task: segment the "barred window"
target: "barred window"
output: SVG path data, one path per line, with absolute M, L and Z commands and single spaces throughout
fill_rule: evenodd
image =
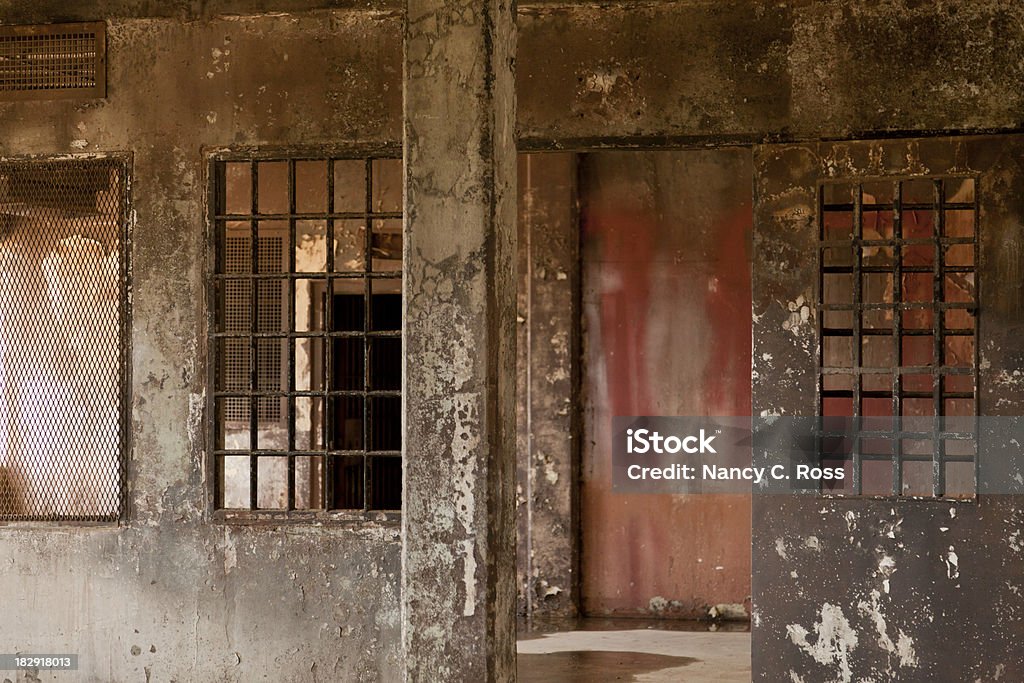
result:
M 835 492 L 856 495 L 936 497 L 972 497 L 976 492 L 978 364 L 977 353 L 977 260 L 978 256 L 976 179 L 971 177 L 930 177 L 826 183 L 820 187 L 819 310 L 819 407 L 825 429 L 819 441 L 824 465 L 846 468 L 846 479 L 829 485 Z
M 128 397 L 128 286 L 126 206 L 127 199 L 126 162 L 122 159 L 71 159 L 0 161 L 0 519 L 8 521 L 117 521 L 124 511 Z
M 402 199 L 400 159 L 371 157 L 358 159 L 306 158 L 214 159 L 213 164 L 213 249 L 211 363 L 213 378 L 214 497 L 217 510 L 312 510 L 399 510 L 401 506 L 401 334 Z

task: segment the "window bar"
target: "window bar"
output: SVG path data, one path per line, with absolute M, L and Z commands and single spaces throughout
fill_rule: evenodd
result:
M 818 193 L 819 247 L 817 251 L 818 260 L 817 269 L 817 286 L 819 306 L 825 303 L 824 288 L 824 275 L 825 253 L 826 247 L 820 246 L 825 240 L 825 185 L 819 185 Z M 816 379 L 816 386 L 819 410 L 816 418 L 815 441 L 814 447 L 820 464 L 823 459 L 823 440 L 821 434 L 825 427 L 824 406 L 824 373 L 818 371 Z M 824 320 L 824 312 L 820 310 L 816 316 L 817 333 L 819 342 L 817 351 L 818 357 L 818 368 L 825 367 Z M 819 491 L 824 490 L 824 480 L 819 480 L 818 487 Z
M 364 333 L 362 342 L 364 347 L 363 358 L 364 363 L 363 374 L 363 427 L 362 431 L 363 463 L 363 511 L 370 510 L 370 472 L 368 452 L 371 446 L 371 399 L 365 392 L 370 388 L 370 346 L 369 333 L 371 329 L 371 301 L 371 279 L 369 275 L 372 270 L 373 219 L 371 215 L 373 208 L 373 160 L 367 157 L 364 168 L 365 184 L 365 206 L 367 214 L 365 225 L 364 256 L 364 271 L 367 275 L 364 281 Z
M 253 217 L 250 221 L 251 230 L 249 296 L 250 312 L 250 332 L 252 336 L 249 346 L 249 355 L 250 365 L 249 380 L 250 390 L 254 392 L 258 390 L 258 340 L 255 335 L 258 331 L 258 294 L 256 290 L 257 282 L 252 276 L 259 272 L 258 263 L 258 221 L 254 218 L 258 213 L 258 165 L 254 160 L 251 164 L 251 200 Z M 249 400 L 250 493 L 250 509 L 254 510 L 258 509 L 258 457 L 255 453 L 259 447 L 258 438 L 258 399 L 254 394 Z
M 334 505 L 333 456 L 327 454 L 334 446 L 332 435 L 335 420 L 333 403 L 329 397 L 332 386 L 332 339 L 325 334 L 333 331 L 333 282 L 335 246 L 335 220 L 331 218 L 327 220 L 326 255 L 326 282 L 323 300 L 323 323 L 320 335 L 321 339 L 323 395 L 322 402 L 321 441 L 324 451 L 322 467 L 323 473 L 321 484 L 323 510 L 331 510 Z M 335 159 L 327 158 L 327 190 L 328 212 L 333 215 L 335 208 Z
M 974 178 L 973 183 L 974 195 L 972 223 L 973 227 L 973 251 L 974 293 L 970 314 L 973 319 L 973 326 L 974 330 L 973 341 L 972 375 L 973 379 L 974 431 L 973 435 L 974 445 L 974 492 L 978 491 L 980 487 L 980 473 L 979 469 L 980 453 L 980 439 L 979 370 L 980 364 L 979 337 L 979 318 L 977 314 L 980 301 L 981 278 L 979 272 L 980 260 L 980 217 L 979 213 L 980 201 L 980 178 Z
M 860 431 L 861 427 L 861 399 L 863 383 L 862 348 L 863 344 L 862 333 L 863 294 L 862 289 L 862 248 L 861 243 L 863 239 L 862 210 L 862 187 L 857 183 L 854 193 L 854 219 L 853 290 L 854 311 L 852 324 L 854 380 L 853 387 L 853 407 L 852 405 L 854 431 L 852 447 L 853 495 L 860 495 L 862 491 L 862 468 Z
M 294 391 L 296 387 L 295 368 L 295 337 L 289 337 L 286 342 L 287 358 L 287 448 L 289 452 L 287 464 L 287 510 L 295 510 L 295 428 L 296 416 Z M 288 262 L 288 272 L 290 276 L 296 273 L 296 221 L 294 217 L 296 206 L 296 168 L 294 159 L 289 159 L 288 164 L 288 191 L 289 213 Z M 287 302 L 288 332 L 294 331 L 296 327 L 296 313 L 295 309 L 296 293 L 296 280 L 289 276 L 287 288 L 288 296 Z
M 944 307 L 933 306 L 933 419 L 932 423 L 933 435 L 933 496 L 942 497 L 945 492 L 945 483 L 943 467 L 944 441 L 941 436 L 944 420 L 944 409 L 942 393 L 942 369 L 945 363 L 944 354 Z M 945 235 L 945 219 L 943 181 L 940 179 L 933 181 L 934 211 L 934 221 L 935 243 L 933 285 L 933 303 L 945 303 L 943 280 L 944 276 L 944 268 L 943 239 Z
M 902 440 L 899 435 L 903 428 L 902 419 L 902 401 L 903 383 L 900 369 L 903 365 L 903 351 L 902 347 L 903 337 L 902 323 L 903 309 L 899 304 L 903 301 L 902 288 L 902 260 L 903 256 L 902 235 L 902 182 L 894 182 L 893 211 L 893 335 L 895 346 L 895 361 L 893 372 L 892 402 L 894 419 L 893 426 L 893 469 L 892 473 L 894 494 L 898 496 L 903 493 L 902 484 Z
M 214 230 L 213 269 L 215 274 L 220 275 L 226 273 L 224 251 L 226 243 L 226 222 L 216 219 L 213 224 Z M 226 332 L 226 320 L 225 307 L 227 297 L 225 291 L 228 281 L 218 277 L 216 294 L 210 304 L 214 314 L 213 329 L 218 329 L 218 325 L 223 325 Z M 224 457 L 214 457 L 213 494 L 215 508 L 224 508 L 224 493 L 225 463 Z M 218 208 L 226 205 L 226 166 L 222 163 L 214 163 L 214 186 L 212 194 L 212 202 Z M 219 402 L 214 399 L 211 404 L 213 415 L 213 442 L 216 447 L 220 446 L 220 440 L 226 437 L 225 411 L 224 406 L 228 401 Z M 225 346 L 215 340 L 211 346 L 216 354 L 215 363 L 212 368 L 214 389 L 220 385 L 225 375 L 223 354 L 218 351 L 218 345 Z

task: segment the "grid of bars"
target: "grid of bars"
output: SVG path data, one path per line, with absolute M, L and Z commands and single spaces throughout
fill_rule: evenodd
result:
M 128 290 L 126 206 L 127 198 L 126 164 L 118 159 L 0 161 L 0 499 L 0 521 L 117 521 L 124 510 L 128 420 Z
M 978 240 L 976 179 L 972 177 L 930 177 L 822 183 L 819 190 L 818 373 L 819 414 L 823 417 L 817 445 L 824 465 L 845 468 L 846 479 L 826 485 L 832 492 L 849 495 L 937 497 L 972 497 L 976 494 L 978 364 L 976 338 Z
M 89 97 L 105 97 L 105 25 L 101 22 L 83 24 L 16 26 L 0 27 L 0 99 L 52 98 L 66 96 Z
M 211 305 L 215 317 L 211 330 L 213 382 L 215 508 L 225 510 L 399 510 L 401 506 L 401 161 L 394 158 L 368 157 L 357 159 L 324 158 L 216 159 L 212 161 L 214 242 Z M 265 258 L 266 249 L 279 237 L 285 255 Z M 246 264 L 228 257 L 241 251 L 250 255 Z M 247 315 L 232 314 L 242 302 L 249 304 Z M 272 369 L 276 358 L 282 359 L 280 375 Z M 277 420 L 268 405 L 282 406 Z M 244 317 L 249 329 L 241 330 L 236 326 Z M 231 378 L 246 377 L 244 384 Z

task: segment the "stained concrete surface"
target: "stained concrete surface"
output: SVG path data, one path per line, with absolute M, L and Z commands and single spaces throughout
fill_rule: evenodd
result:
M 587 622 L 571 625 L 569 630 L 542 633 L 528 632 L 521 628 L 518 643 L 518 682 L 523 683 L 567 683 L 604 681 L 686 683 L 691 682 L 746 683 L 751 680 L 749 632 L 731 630 L 737 627 L 730 625 L 717 631 L 693 630 L 693 622 L 666 622 L 653 626 L 638 620 L 615 620 L 615 624 Z M 602 630 L 611 625 L 616 630 Z

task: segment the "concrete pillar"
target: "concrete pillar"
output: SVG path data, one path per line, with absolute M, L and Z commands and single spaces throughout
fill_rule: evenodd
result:
M 515 447 L 515 241 L 516 225 L 515 104 L 512 65 L 515 41 L 514 4 L 508 0 L 406 0 L 404 98 L 406 182 L 405 272 L 404 477 L 402 623 L 406 681 L 509 681 L 515 678 L 515 519 L 514 515 Z

